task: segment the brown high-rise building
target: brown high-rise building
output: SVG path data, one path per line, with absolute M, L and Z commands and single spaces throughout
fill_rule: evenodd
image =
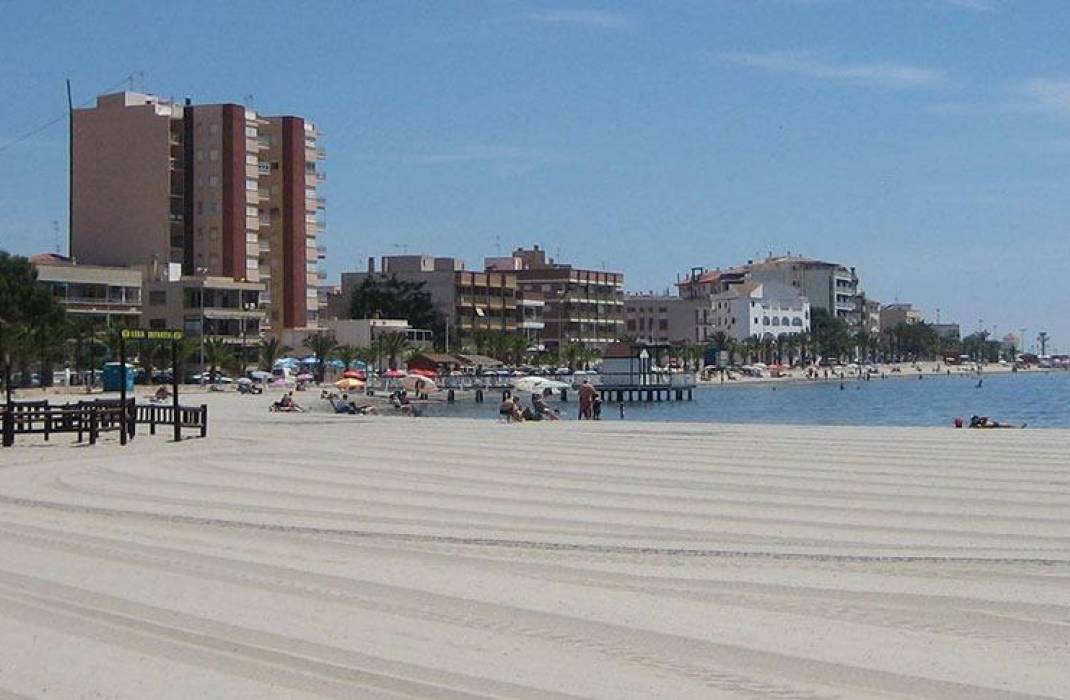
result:
M 316 260 L 323 255 L 315 242 L 320 228 L 315 214 L 323 205 L 315 190 L 322 176 L 315 168 L 321 155 L 314 126 L 300 117 L 263 117 L 238 104 L 197 105 L 176 103 L 151 95 L 125 92 L 99 97 L 93 108 L 75 110 L 73 120 L 72 256 L 80 262 L 103 265 L 143 265 L 151 263 L 180 263 L 184 277 L 215 276 L 264 285 L 259 297 L 271 332 L 317 325 L 318 311 Z

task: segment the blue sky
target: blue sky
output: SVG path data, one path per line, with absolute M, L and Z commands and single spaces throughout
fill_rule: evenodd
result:
M 329 273 L 362 266 L 365 257 L 403 251 L 463 256 L 472 267 L 499 250 L 537 243 L 579 265 L 624 270 L 630 290 L 662 290 L 692 265 L 727 266 L 771 252 L 798 252 L 855 265 L 873 298 L 913 302 L 931 318 L 959 321 L 966 328 L 1047 330 L 1062 349 L 1070 351 L 1070 52 L 1070 3 L 1057 0 L 717 0 L 635 3 L 510 2 L 248 3 L 19 3 L 3 0 L 0 11 L 0 246 L 26 254 L 52 248 L 54 219 L 66 241 L 66 132 L 62 121 L 13 146 L 8 143 L 65 111 L 64 78 L 71 78 L 80 104 L 131 75 L 148 92 L 203 102 L 248 101 L 260 112 L 303 114 L 317 121 L 326 134 Z

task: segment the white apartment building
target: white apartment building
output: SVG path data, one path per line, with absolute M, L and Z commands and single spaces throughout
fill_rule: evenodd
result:
M 740 342 L 752 337 L 775 337 L 806 332 L 810 330 L 810 302 L 791 287 L 771 282 L 744 282 L 712 297 L 712 333 L 723 332 Z

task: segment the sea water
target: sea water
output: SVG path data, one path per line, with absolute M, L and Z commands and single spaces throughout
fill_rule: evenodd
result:
M 840 380 L 797 381 L 701 386 L 693 391 L 693 401 L 625 402 L 625 420 L 833 425 L 950 426 L 956 417 L 987 416 L 1001 422 L 1037 427 L 1070 427 L 1070 372 L 1060 371 L 1047 373 L 1031 372 L 984 375 L 982 381 L 974 374 L 936 374 L 892 376 L 864 381 L 854 379 Z M 457 403 L 436 405 L 428 410 L 428 415 L 498 418 L 499 392 L 487 391 L 485 404 L 476 404 L 470 395 L 458 396 Z M 575 419 L 577 407 L 574 390 L 564 404 L 555 395 L 549 405 L 560 410 L 568 419 Z M 602 412 L 604 420 L 620 420 L 616 402 L 606 402 Z M 522 406 L 530 405 L 530 394 L 521 394 Z

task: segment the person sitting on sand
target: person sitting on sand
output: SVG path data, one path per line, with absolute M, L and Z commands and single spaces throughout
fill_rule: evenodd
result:
M 165 401 L 171 397 L 171 393 L 166 386 L 160 386 L 153 395 L 152 400 L 155 401 Z
M 271 410 L 282 412 L 304 412 L 304 410 L 294 401 L 292 392 L 288 392 L 278 401 L 272 405 Z
M 499 415 L 507 422 L 523 422 L 523 415 L 517 411 L 517 406 L 510 397 L 505 397 L 499 406 Z
M 532 395 L 532 404 L 533 412 L 541 419 L 556 420 L 560 420 L 560 414 L 549 407 L 542 395 L 537 393 Z

